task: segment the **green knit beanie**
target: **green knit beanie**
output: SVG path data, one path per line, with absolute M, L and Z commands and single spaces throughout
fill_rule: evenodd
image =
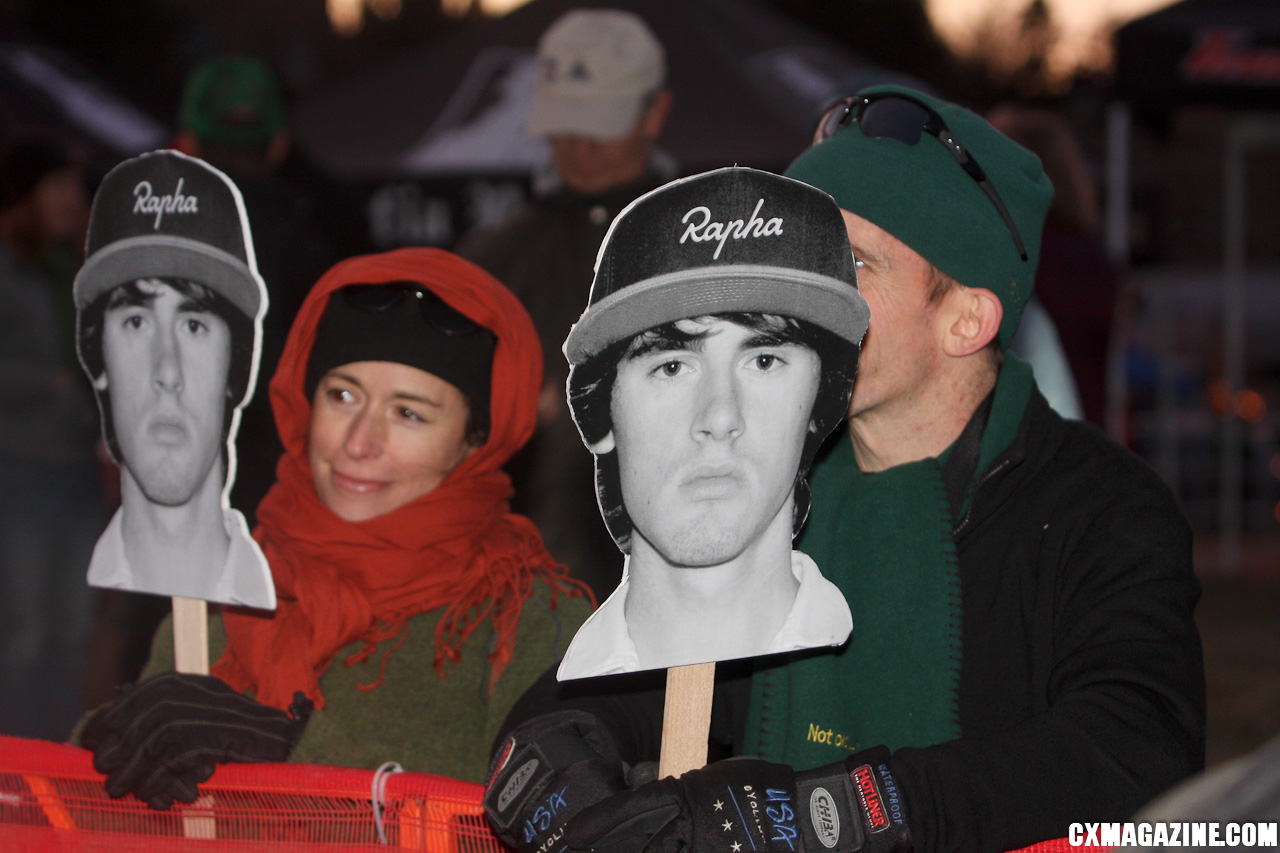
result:
M 830 138 L 804 151 L 784 173 L 830 193 L 841 207 L 877 225 L 963 285 L 989 289 L 1000 298 L 1004 311 L 998 338 L 1005 348 L 1016 330 L 1024 306 L 1032 296 L 1043 222 L 1054 192 L 1037 156 L 1009 139 L 972 111 L 909 88 L 884 84 L 865 89 L 857 94 L 899 93 L 931 106 L 943 119 L 954 136 L 980 165 L 1007 208 L 1027 251 L 1024 261 L 1006 224 L 990 198 L 938 139 L 925 132 L 914 146 L 893 138 L 867 138 L 855 122 L 840 128 Z
M 179 125 L 203 141 L 226 145 L 250 147 L 267 144 L 286 125 L 286 111 L 283 93 L 275 75 L 263 61 L 248 56 L 223 55 L 206 60 L 192 72 L 187 81 L 179 111 Z

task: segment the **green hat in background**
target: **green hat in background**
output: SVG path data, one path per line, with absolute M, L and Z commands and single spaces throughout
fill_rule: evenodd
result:
M 838 128 L 831 137 L 811 147 L 794 160 L 784 174 L 828 192 L 842 208 L 874 223 L 963 285 L 988 289 L 1000 298 L 1004 311 L 998 338 L 1005 348 L 1016 330 L 1024 305 L 1032 297 L 1043 223 L 1054 192 L 1037 156 L 1009 139 L 972 111 L 906 87 L 886 85 L 865 88 L 858 95 L 900 94 L 931 107 L 982 168 L 1007 209 L 1027 252 L 1023 261 L 1010 230 L 991 198 L 941 141 L 926 131 L 913 146 L 891 137 L 869 138 L 855 122 Z
M 209 59 L 199 65 L 188 78 L 179 112 L 179 122 L 182 129 L 189 131 L 202 141 L 231 146 L 251 146 L 266 145 L 286 124 L 284 97 L 276 76 L 263 61 L 250 57 L 227 55 Z

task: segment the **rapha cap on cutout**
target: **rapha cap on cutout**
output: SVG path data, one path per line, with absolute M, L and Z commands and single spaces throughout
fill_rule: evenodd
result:
M 245 211 L 239 191 L 225 174 L 203 161 L 171 150 L 148 153 L 121 163 L 106 175 L 93 199 L 84 264 L 74 280 L 74 297 L 78 308 L 88 307 L 99 295 L 129 281 L 145 278 L 175 277 L 201 284 L 219 293 L 249 317 L 256 317 L 264 301 L 265 289 L 258 276 Z
M 709 314 L 732 312 L 760 312 L 806 320 L 856 345 L 861 341 L 868 324 L 869 310 L 856 285 L 856 270 L 841 212 L 829 195 L 802 182 L 755 169 L 730 167 L 671 182 L 635 200 L 613 221 L 600 250 L 587 308 L 566 339 L 563 349 L 571 365 L 585 362 L 612 344 L 664 323 Z

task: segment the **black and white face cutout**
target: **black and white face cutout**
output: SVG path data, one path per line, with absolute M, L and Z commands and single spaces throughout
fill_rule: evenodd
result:
M 239 191 L 225 175 L 199 160 L 165 150 L 127 161 L 108 174 L 94 199 L 87 260 L 75 283 L 79 353 L 98 398 L 106 443 L 121 469 L 122 506 L 97 544 L 88 574 L 91 585 L 274 609 L 274 587 L 266 561 L 228 497 L 235 473 L 235 437 L 242 405 L 252 396 L 257 374 L 267 294 L 256 267 L 249 226 Z
M 617 456 L 623 502 L 632 524 L 631 552 L 653 551 L 670 564 L 694 568 L 724 564 L 755 549 L 777 522 L 790 537 L 792 491 L 819 381 L 820 359 L 815 351 L 798 343 L 777 341 L 755 329 L 727 319 L 706 317 L 675 322 L 674 327 L 688 339 L 645 342 L 645 335 L 618 366 L 611 399 L 612 443 Z
M 868 310 L 856 287 L 856 272 L 842 218 L 831 197 L 797 181 L 753 170 L 733 168 L 675 181 L 636 200 L 615 219 L 598 256 L 590 303 L 564 345 L 572 367 L 567 392 L 578 430 L 596 458 L 599 504 L 609 530 L 628 557 L 620 585 L 575 635 L 557 674 L 561 680 L 787 652 L 844 643 L 852 626 L 845 597 L 791 541 L 809 506 L 805 474 L 818 445 L 838 422 L 847 405 Z
M 221 482 L 226 420 L 232 342 L 229 321 L 210 308 L 210 291 L 199 285 L 175 280 L 171 285 L 160 279 L 142 279 L 111 290 L 102 323 L 103 374 L 94 381 L 99 392 L 110 392 L 112 425 L 121 462 L 149 502 L 173 508 L 188 503 L 211 475 Z

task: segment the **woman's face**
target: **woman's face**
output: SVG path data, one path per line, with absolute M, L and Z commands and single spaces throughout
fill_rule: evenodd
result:
M 331 370 L 319 381 L 313 399 L 308 438 L 308 454 L 314 484 L 321 501 L 344 521 L 359 522 L 383 515 L 435 489 L 476 448 L 467 442 L 468 400 L 455 386 L 424 370 L 393 362 L 369 361 L 346 364 Z

